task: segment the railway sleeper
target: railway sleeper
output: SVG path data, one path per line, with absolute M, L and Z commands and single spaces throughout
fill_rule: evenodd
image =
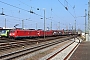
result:
M 19 45 L 15 44 L 15 45 L 3 46 L 0 47 L 1 50 L 13 48 L 20 47 L 23 45 Z

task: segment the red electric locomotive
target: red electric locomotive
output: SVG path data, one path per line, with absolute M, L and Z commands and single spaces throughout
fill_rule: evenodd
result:
M 45 31 L 45 36 L 53 36 L 53 31 L 52 30 L 49 30 Z
M 37 34 L 37 30 L 21 30 L 17 29 L 15 30 L 11 30 L 9 36 L 11 38 L 26 38 L 31 37 L 29 38 L 33 37 L 37 37 L 38 35 Z
M 14 39 L 19 38 L 25 38 L 38 37 L 43 37 L 45 32 L 45 36 L 53 36 L 53 30 L 44 31 L 42 30 L 26 30 L 14 29 L 16 30 L 11 30 L 9 34 L 10 39 L 11 38 L 16 38 Z
M 53 30 L 49 30 L 45 31 L 41 30 L 38 30 L 37 33 L 39 37 L 43 37 L 44 35 L 45 32 L 45 36 L 53 36 Z

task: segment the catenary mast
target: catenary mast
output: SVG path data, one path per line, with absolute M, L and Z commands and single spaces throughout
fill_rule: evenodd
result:
M 89 32 L 88 37 L 88 41 L 90 41 L 90 0 L 89 0 L 88 5 L 88 34 Z

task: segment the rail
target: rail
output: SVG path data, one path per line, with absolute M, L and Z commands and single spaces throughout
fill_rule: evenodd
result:
M 14 59 L 18 57 L 20 57 L 27 54 L 40 50 L 54 45 L 68 40 L 69 39 L 73 38 L 74 36 L 73 37 L 62 39 L 64 40 L 57 40 L 53 42 L 50 42 L 43 44 L 33 47 L 21 50 L 13 52 L 6 54 L 0 56 L 1 59 L 9 60 Z
M 67 48 L 75 42 L 75 38 L 79 39 L 78 40 L 78 44 L 75 45 L 75 46 L 64 59 L 65 60 L 67 60 L 70 56 L 72 53 L 77 47 L 80 43 L 80 39 L 76 38 L 78 37 L 76 35 L 74 38 L 74 41 L 65 47 L 54 54 L 46 59 L 46 60 L 50 60 L 58 54 L 65 50 Z

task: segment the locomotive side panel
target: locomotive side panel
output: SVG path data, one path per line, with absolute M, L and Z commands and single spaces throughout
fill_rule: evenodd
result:
M 29 36 L 32 37 L 38 37 L 37 30 L 30 30 L 32 31 L 28 31 L 30 32 Z

